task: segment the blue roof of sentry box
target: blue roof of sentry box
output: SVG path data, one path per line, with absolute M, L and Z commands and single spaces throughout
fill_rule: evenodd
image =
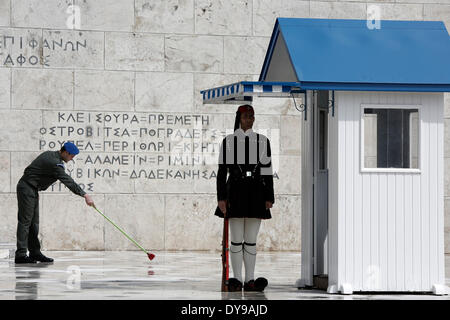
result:
M 277 62 L 277 67 L 287 63 L 293 71 L 293 78 L 288 81 L 298 81 L 302 89 L 402 91 L 450 91 L 450 37 L 442 21 L 396 21 L 380 20 L 380 29 L 369 29 L 367 20 L 308 19 L 298 18 L 277 18 L 259 81 L 286 81 L 282 79 L 269 79 L 268 72 L 273 59 L 282 59 L 274 52 L 278 46 L 277 41 L 281 34 L 289 59 Z

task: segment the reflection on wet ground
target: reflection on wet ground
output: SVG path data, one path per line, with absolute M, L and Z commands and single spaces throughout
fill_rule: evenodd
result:
M 0 259 L 0 300 L 57 299 L 130 299 L 211 300 L 289 300 L 310 299 L 314 300 L 331 299 L 357 299 L 414 299 L 433 300 L 446 299 L 450 300 L 450 296 L 436 296 L 429 294 L 355 294 L 351 295 L 329 294 L 322 290 L 298 289 L 293 285 L 300 276 L 301 258 L 300 253 L 284 252 L 258 252 L 255 277 L 264 276 L 270 281 L 264 293 L 254 292 L 224 293 L 220 292 L 221 270 L 220 253 L 208 252 L 156 252 L 156 258 L 150 261 L 138 251 L 115 252 L 103 251 L 57 251 L 44 253 L 56 260 L 52 264 L 15 265 L 13 259 Z M 448 256 L 445 262 L 449 262 Z

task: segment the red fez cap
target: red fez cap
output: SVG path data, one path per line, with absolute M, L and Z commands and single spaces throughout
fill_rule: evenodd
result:
M 254 113 L 254 110 L 252 106 L 248 105 L 242 105 L 238 108 L 238 112 L 242 114 L 243 113 L 250 111 L 253 111 Z

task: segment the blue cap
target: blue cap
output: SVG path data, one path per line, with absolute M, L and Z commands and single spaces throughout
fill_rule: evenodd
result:
M 76 145 L 70 142 L 66 142 L 64 145 L 65 150 L 70 154 L 75 155 L 77 155 L 79 153 L 79 149 L 76 146 Z

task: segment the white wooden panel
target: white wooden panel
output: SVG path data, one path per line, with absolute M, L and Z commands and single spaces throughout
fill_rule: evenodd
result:
M 366 271 L 367 275 L 366 282 L 365 280 L 367 290 L 374 291 L 379 290 L 380 286 L 380 272 L 379 249 L 379 205 L 380 204 L 378 201 L 374 201 L 370 198 L 370 205 L 369 203 L 370 211 L 370 260 L 369 269 Z M 378 186 L 379 174 L 374 174 L 376 175 L 371 175 L 370 188 L 370 192 L 375 198 L 379 198 L 379 191 Z
M 421 241 L 422 253 L 421 262 L 422 268 L 421 283 L 421 287 L 430 287 L 430 246 L 429 223 L 430 222 L 429 215 L 430 188 L 429 163 L 431 149 L 432 138 L 430 135 L 429 125 L 431 108 L 423 108 L 422 113 L 421 151 L 422 176 L 421 183 L 421 196 L 422 200 L 421 205 Z
M 352 208 L 352 220 L 353 222 L 352 229 L 354 245 L 354 263 L 352 272 L 353 276 L 354 288 L 362 288 L 364 283 L 364 273 L 366 268 L 364 266 L 367 256 L 369 252 L 365 252 L 364 247 L 364 234 L 368 225 L 365 225 L 365 218 L 364 197 L 366 190 L 362 190 L 363 186 L 363 177 L 355 175 L 356 170 L 359 170 L 359 133 L 360 135 L 359 119 L 360 115 L 352 112 L 354 106 L 359 105 L 359 101 L 357 96 L 351 96 L 349 107 L 347 110 L 347 124 L 351 129 L 347 147 L 347 153 L 349 156 L 348 162 L 349 166 L 348 169 L 349 179 L 348 181 L 351 192 L 350 196 Z M 362 197 L 354 197 L 353 194 L 359 190 L 361 191 Z
M 342 137 L 344 140 L 345 155 L 343 167 L 344 180 L 345 186 L 345 208 L 346 212 L 345 217 L 345 262 L 346 266 L 345 275 L 345 282 L 353 283 L 356 259 L 355 258 L 355 242 L 354 235 L 355 237 L 354 228 L 354 209 L 353 196 L 354 192 L 352 170 L 354 165 L 351 161 L 353 153 L 352 146 L 353 148 L 352 140 L 353 132 L 350 119 L 351 113 L 351 108 L 346 107 L 343 111 L 343 122 L 345 126 L 345 131 Z M 348 100 L 348 104 L 351 105 L 351 100 Z
M 350 231 L 346 227 L 347 214 L 341 214 L 341 212 L 345 211 L 347 207 L 346 203 L 348 202 L 345 196 L 347 191 L 346 188 L 347 177 L 344 165 L 346 161 L 346 143 L 345 138 L 346 134 L 345 129 L 346 108 L 341 108 L 337 107 L 346 103 L 346 99 L 336 92 L 335 95 L 336 99 L 335 106 L 339 110 L 337 111 L 338 117 L 338 138 L 339 136 L 337 154 L 338 161 L 337 165 L 338 177 L 338 189 L 334 191 L 337 193 L 338 209 L 337 215 L 338 223 L 337 238 L 338 236 L 338 261 L 339 265 L 338 272 L 338 281 L 337 283 L 338 287 L 345 281 L 347 272 L 348 257 L 346 239 L 347 235 L 345 234 Z
M 410 288 L 414 288 L 413 275 L 413 269 L 412 271 L 413 263 L 412 257 L 413 253 L 412 251 L 413 245 L 413 230 L 412 226 L 413 218 L 413 206 L 412 208 L 413 200 L 412 196 L 413 194 L 413 175 L 404 175 L 405 182 L 404 203 L 404 241 L 405 245 L 404 252 L 404 285 L 406 289 Z
M 396 290 L 396 268 L 395 260 L 396 262 L 395 250 L 396 246 L 395 227 L 395 177 L 392 173 L 387 176 L 387 186 L 386 184 L 387 192 L 387 238 L 388 244 L 387 251 L 388 249 L 387 264 L 387 290 Z
M 338 201 L 338 194 L 337 190 L 339 189 L 338 170 L 339 144 L 338 135 L 339 137 L 338 125 L 339 109 L 335 108 L 334 117 L 330 111 L 329 116 L 328 138 L 329 144 L 328 143 L 329 158 L 329 191 L 328 195 L 329 199 L 329 222 L 328 226 L 329 238 L 329 248 L 328 252 L 329 258 L 329 268 L 328 285 L 337 285 L 338 277 L 338 270 L 342 270 L 341 263 L 338 259 L 339 246 L 338 231 L 339 224 L 338 213 L 338 209 L 341 204 Z M 335 105 L 337 105 L 338 101 L 337 97 L 335 95 Z
M 338 239 L 337 248 L 330 246 L 330 257 L 339 252 L 330 262 L 338 260 L 336 273 L 338 286 L 347 283 L 351 284 L 354 291 L 364 290 L 377 291 L 430 291 L 433 284 L 443 284 L 445 280 L 444 270 L 443 169 L 443 95 L 424 93 L 362 92 L 338 92 L 336 96 L 336 111 L 339 121 L 337 125 L 330 121 L 330 162 L 333 154 L 336 154 L 337 165 L 330 164 L 330 210 L 334 215 L 330 220 L 330 239 Z M 361 104 L 408 105 L 420 105 L 420 121 L 419 172 L 361 172 L 361 134 L 360 130 L 361 116 Z M 331 211 L 333 206 L 338 207 L 338 212 Z
M 438 182 L 437 201 L 438 205 L 437 212 L 437 216 L 438 252 L 438 278 L 437 283 L 445 283 L 445 258 L 444 254 L 445 250 L 444 227 L 445 226 L 444 217 L 444 181 L 443 177 L 445 176 L 444 167 L 444 102 L 444 95 L 435 95 L 436 102 L 435 103 L 437 111 L 436 118 L 438 122 L 437 141 L 437 154 L 438 169 L 437 176 L 439 177 Z
M 396 217 L 395 224 L 395 230 L 396 244 L 395 248 L 396 266 L 396 290 L 401 291 L 405 290 L 404 280 L 405 268 L 405 244 L 404 237 L 405 232 L 404 209 L 405 186 L 404 182 L 405 174 L 394 173 L 396 182 L 395 183 L 395 199 L 394 197 L 395 205 L 394 204 L 395 209 L 394 216 Z
M 386 175 L 380 174 L 379 177 L 380 184 L 379 189 L 379 211 L 378 211 L 380 223 L 379 243 L 380 249 L 380 259 L 379 263 L 380 275 L 380 280 L 379 280 L 381 288 L 387 288 L 388 278 L 388 256 L 389 248 L 390 244 L 388 240 L 388 220 L 389 214 L 387 196 L 388 198 L 387 180 L 388 180 Z
M 437 151 L 438 125 L 436 121 L 434 121 L 435 110 L 430 109 L 430 120 L 429 124 L 430 142 L 429 167 L 429 175 L 430 179 L 429 186 L 429 228 L 428 232 L 430 236 L 429 238 L 430 264 L 430 277 L 429 281 L 430 287 L 435 283 L 437 283 L 438 259 L 438 254 L 437 252 L 439 247 L 437 242 L 438 238 L 437 218 L 438 194 L 438 166 Z M 430 98 L 430 102 L 433 103 L 435 99 Z
M 420 227 L 421 223 L 421 189 L 420 191 L 421 175 L 416 175 L 412 177 L 413 181 L 412 192 L 412 204 L 413 210 L 412 219 L 412 234 L 413 234 L 411 243 L 413 257 L 412 261 L 413 283 L 412 290 L 419 290 L 421 286 L 421 255 L 422 257 L 421 248 L 421 236 L 420 238 L 421 231 Z

